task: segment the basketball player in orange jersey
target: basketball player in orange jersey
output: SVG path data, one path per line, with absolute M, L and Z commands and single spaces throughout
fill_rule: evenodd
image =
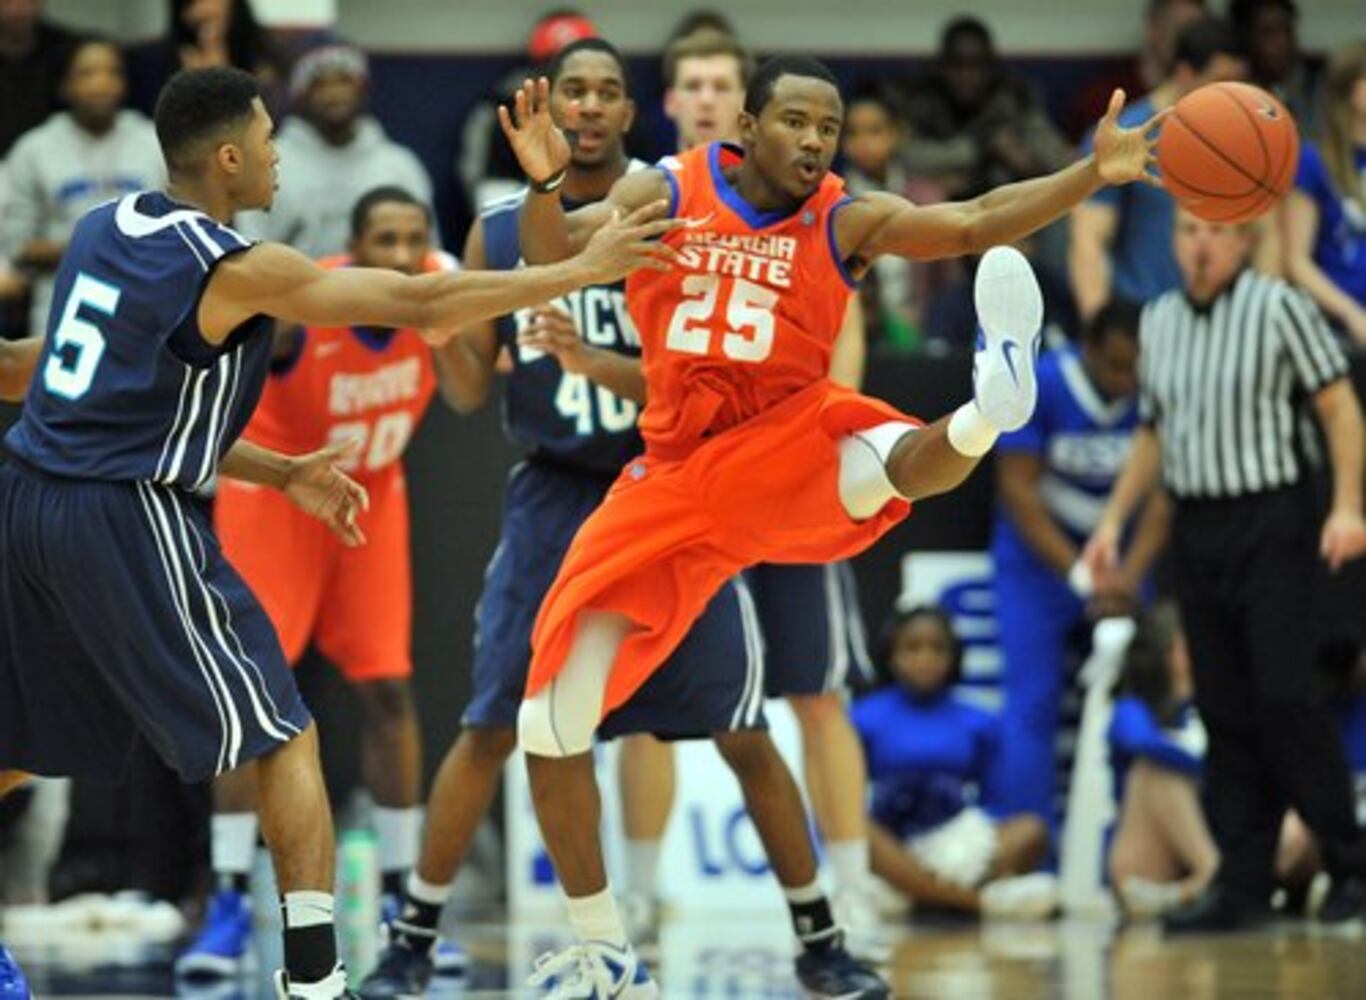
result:
M 765 64 L 750 82 L 740 126 L 742 147 L 713 143 L 617 181 L 607 200 L 566 215 L 556 192 L 569 155 L 568 144 L 549 116 L 547 82 L 527 82 L 502 124 L 533 186 L 521 217 L 522 248 L 528 262 L 562 259 L 601 225 L 632 207 L 665 197 L 685 224 L 662 239 L 679 254 L 670 273 L 628 280 L 628 307 L 641 336 L 648 402 L 640 423 L 647 453 L 627 466 L 603 503 L 581 528 L 537 617 L 530 675 L 518 722 L 538 820 L 568 899 L 570 923 L 580 942 L 548 964 L 575 970 L 579 983 L 602 983 L 600 995 L 651 998 L 658 991 L 632 958 L 605 876 L 598 831 L 600 807 L 589 749 L 601 714 L 625 703 L 670 652 L 719 586 L 741 569 L 764 561 L 829 562 L 864 550 L 908 513 L 911 500 L 948 491 L 961 483 L 1001 433 L 1025 423 L 1036 400 L 1033 364 L 1043 306 L 1038 286 L 1021 254 L 994 245 L 1011 242 L 1049 223 L 1105 184 L 1158 181 L 1152 176 L 1154 119 L 1138 130 L 1117 126 L 1125 96 L 1117 91 L 1097 129 L 1094 154 L 1054 175 L 1006 186 L 969 202 L 920 207 L 883 192 L 850 199 L 830 172 L 844 112 L 834 77 L 816 60 L 786 56 Z M 829 381 L 830 350 L 854 283 L 875 258 L 888 253 L 919 259 L 982 253 L 975 298 L 983 337 L 975 360 L 973 400 L 929 426 Z M 629 982 L 620 972 L 622 954 L 633 969 Z
M 353 451 L 342 467 L 368 490 L 370 507 L 357 522 L 366 544 L 349 548 L 276 491 L 225 479 L 218 493 L 214 519 L 225 555 L 258 597 L 277 632 L 287 660 L 296 665 L 310 642 L 342 672 L 357 694 L 362 714 L 362 774 L 375 803 L 374 817 L 385 901 L 400 897 L 404 875 L 414 862 L 420 830 L 420 736 L 410 688 L 412 599 L 408 497 L 401 456 L 434 395 L 448 346 L 433 351 L 416 330 L 359 326 L 311 327 L 281 330 L 263 396 L 244 433 L 247 440 L 286 453 L 303 453 L 332 444 L 353 443 Z M 176 964 L 181 977 L 235 976 L 247 958 L 252 938 L 249 881 L 257 840 L 254 772 L 244 767 L 217 779 L 211 834 L 212 859 L 217 886 L 200 933 Z M 392 186 L 373 189 L 352 207 L 350 253 L 321 261 L 325 268 L 384 268 L 408 275 L 455 269 L 454 258 L 431 249 L 431 222 L 427 208 L 408 191 Z
M 21 400 L 35 368 L 43 346 L 43 337 L 32 337 L 18 341 L 0 340 L 0 401 L 17 402 Z
M 844 701 L 851 674 L 863 672 L 869 682 L 872 673 L 852 570 L 844 564 L 761 565 L 746 573 L 764 638 L 764 694 L 787 699 L 800 729 L 805 784 L 834 884 L 833 906 L 852 953 L 872 962 L 885 960 L 890 950 L 873 899 L 866 820 L 866 767 L 859 739 L 849 720 Z M 650 944 L 658 935 L 657 864 L 675 793 L 674 755 L 671 745 L 646 734 L 625 738 L 620 759 L 620 782 L 627 860 L 623 916 L 636 945 Z M 672 44 L 664 55 L 664 111 L 677 127 L 679 153 L 715 141 L 737 142 L 746 81 L 754 69 L 750 56 L 733 36 L 703 29 Z M 865 336 L 859 297 L 853 295 L 833 348 L 829 378 L 842 385 L 858 389 L 863 375 Z

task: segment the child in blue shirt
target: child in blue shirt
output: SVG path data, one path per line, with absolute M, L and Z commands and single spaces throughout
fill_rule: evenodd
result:
M 895 615 L 887 628 L 882 670 L 890 683 L 857 701 L 851 715 L 865 747 L 872 796 L 870 839 L 873 872 L 918 905 L 975 912 L 1046 916 L 1056 907 L 1056 888 L 1051 876 L 1030 880 L 1008 878 L 1032 871 L 1043 861 L 1048 836 L 1042 818 L 1026 815 L 997 820 L 981 806 L 982 792 L 989 785 L 999 739 L 999 719 L 956 695 L 952 686 L 961 674 L 962 648 L 946 613 L 924 605 Z

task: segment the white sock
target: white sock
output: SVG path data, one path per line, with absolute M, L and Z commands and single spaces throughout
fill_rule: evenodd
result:
M 806 886 L 792 887 L 782 887 L 785 897 L 789 903 L 800 905 L 811 904 L 826 897 L 818 878 Z
M 285 929 L 299 929 L 316 926 L 331 925 L 334 921 L 334 896 L 330 893 L 319 891 L 294 891 L 285 893 L 282 900 L 282 911 Z
M 421 807 L 391 808 L 377 806 L 373 811 L 374 825 L 377 836 L 379 865 L 380 871 L 384 873 L 409 871 L 416 865 L 423 814 Z
M 407 894 L 416 901 L 432 906 L 444 906 L 453 891 L 454 882 L 440 885 L 425 882 L 417 873 L 415 866 L 408 874 L 406 885 Z
M 644 840 L 628 839 L 626 843 L 627 861 L 627 888 L 629 892 L 653 898 L 657 891 L 657 873 L 661 847 L 660 840 Z
M 837 891 L 860 890 L 868 884 L 870 869 L 870 855 L 869 844 L 866 839 L 852 839 L 840 841 L 828 841 L 825 845 L 825 852 L 832 871 Z
M 211 856 L 212 870 L 219 875 L 250 875 L 254 863 L 259 825 L 256 813 L 235 812 L 213 814 L 211 820 Z
M 575 898 L 566 896 L 569 921 L 571 928 L 580 941 L 602 941 L 623 948 L 627 946 L 627 940 L 610 887 L 593 895 Z
M 947 430 L 947 437 L 952 447 L 961 454 L 967 457 L 979 457 L 984 454 L 995 444 L 1000 432 L 980 411 L 975 402 L 968 402 L 959 407 L 950 418 Z

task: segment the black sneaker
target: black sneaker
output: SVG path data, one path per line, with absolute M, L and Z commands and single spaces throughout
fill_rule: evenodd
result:
M 1165 914 L 1162 919 L 1163 930 L 1168 934 L 1230 932 L 1262 920 L 1268 915 L 1263 907 L 1256 906 L 1246 895 L 1216 881 L 1206 888 L 1204 892 L 1189 903 Z
M 1318 920 L 1330 924 L 1339 924 L 1366 917 L 1366 881 L 1359 877 L 1350 876 L 1342 878 L 1333 878 L 1329 891 L 1318 913 Z
M 796 961 L 796 977 L 812 998 L 838 998 L 842 1000 L 888 1000 L 891 996 L 890 989 L 884 980 L 868 966 L 853 958 L 845 949 L 841 941 L 825 951 L 804 951 Z
M 423 997 L 433 975 L 433 961 L 429 954 L 421 954 L 401 944 L 389 944 L 380 955 L 376 968 L 359 985 L 359 996 L 365 1000 L 400 1000 Z

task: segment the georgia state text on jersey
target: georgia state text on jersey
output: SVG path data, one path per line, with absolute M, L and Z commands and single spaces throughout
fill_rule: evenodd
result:
M 1081 542 L 1095 529 L 1108 495 L 1125 462 L 1138 421 L 1137 400 L 1133 397 L 1108 401 L 1102 398 L 1086 373 L 1079 350 L 1073 345 L 1042 354 L 1037 368 L 1038 405 L 1026 426 L 1001 438 L 997 449 L 1002 452 L 1023 452 L 1036 455 L 1044 465 L 1038 488 L 1043 504 L 1052 518 L 1074 541 Z M 998 512 L 993 546 L 997 560 L 1014 556 L 1033 557 L 1033 552 L 1008 516 Z
M 358 451 L 342 464 L 350 473 L 363 478 L 379 473 L 399 460 L 434 393 L 437 384 L 430 350 L 416 330 L 345 327 L 306 328 L 292 355 L 276 363 L 245 436 L 254 443 L 289 454 L 306 453 L 340 441 L 357 441 Z M 455 260 L 446 254 L 431 253 L 423 263 L 423 272 L 455 268 Z M 352 260 L 344 255 L 320 261 L 324 268 L 348 267 Z
M 660 168 L 672 187 L 672 215 L 690 220 L 688 225 L 667 233 L 662 239 L 681 250 L 677 264 L 666 273 L 642 268 L 627 278 L 628 305 L 642 339 L 645 373 L 651 391 L 640 427 L 651 453 L 685 454 L 707 436 L 735 426 L 807 386 L 827 378 L 833 348 L 853 286 L 834 245 L 833 213 L 847 199 L 842 179 L 828 173 L 816 192 L 792 212 L 761 212 L 748 205 L 726 178 L 724 169 L 744 156 L 737 147 L 717 142 L 661 161 Z
M 577 374 L 563 371 L 558 362 L 536 349 L 517 345 L 517 333 L 528 323 L 530 309 L 497 320 L 498 340 L 513 359 L 513 372 L 506 385 L 503 403 L 507 436 L 533 456 L 612 476 L 642 449 L 636 426 L 640 406 Z M 586 286 L 552 302 L 570 315 L 586 343 L 634 357 L 640 354 L 640 340 L 627 308 L 624 281 L 609 285 Z M 525 192 L 491 206 L 482 216 L 488 268 L 507 270 L 523 265 L 517 223 Z M 633 160 L 632 170 L 645 166 Z
M 95 208 L 78 223 L 57 272 L 44 349 L 20 419 L 5 438 L 9 449 L 23 461 L 61 477 L 115 481 L 155 481 L 198 490 L 213 480 L 220 459 L 237 439 L 258 401 L 271 353 L 266 317 L 252 317 L 217 348 L 204 340 L 198 327 L 197 306 L 210 273 L 219 260 L 252 245 L 233 230 L 159 192 L 144 192 Z

